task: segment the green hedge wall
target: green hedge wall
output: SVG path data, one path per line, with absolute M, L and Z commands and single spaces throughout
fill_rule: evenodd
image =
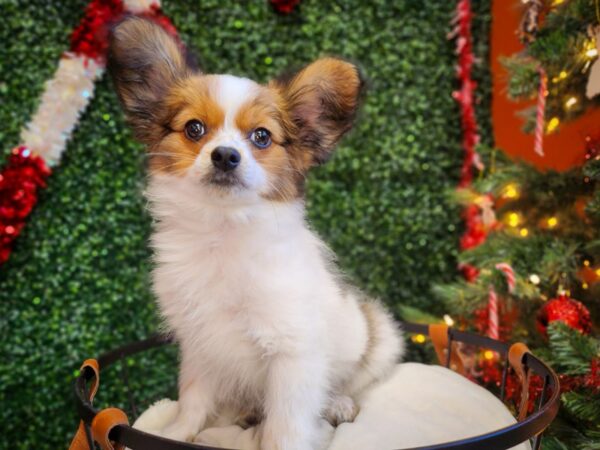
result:
M 290 66 L 303 64 L 323 54 L 339 54 L 361 63 L 371 83 L 358 125 L 328 165 L 318 169 L 310 179 L 308 195 L 309 214 L 314 225 L 339 255 L 340 264 L 361 287 L 394 305 L 407 304 L 440 314 L 429 293 L 429 285 L 454 277 L 456 248 L 460 222 L 457 210 L 446 203 L 443 191 L 456 184 L 461 158 L 458 110 L 450 95 L 454 85 L 454 43 L 445 40 L 455 2 L 365 0 L 303 1 L 296 13 L 284 17 L 276 15 L 265 1 L 202 0 L 197 2 L 165 0 L 163 7 L 208 71 L 233 73 L 264 81 Z M 146 245 L 150 226 L 141 193 L 144 182 L 144 158 L 142 148 L 133 142 L 109 82 L 104 79 L 75 133 L 62 162 L 53 175 L 9 262 L 0 269 L 0 449 L 63 449 L 77 424 L 72 404 L 71 383 L 81 360 L 126 342 L 142 338 L 156 329 L 158 323 L 149 284 L 150 253 Z M 68 47 L 69 32 L 79 20 L 87 1 L 1 0 L 0 7 L 0 142 L 5 153 L 18 143 L 19 130 L 34 111 L 45 81 L 52 76 L 61 52 Z M 139 408 L 174 390 L 176 352 L 172 349 L 130 359 L 126 363 L 138 394 Z M 117 371 L 106 371 L 98 402 L 126 407 L 127 394 Z M 489 1 L 475 2 L 479 14 L 474 27 L 477 54 L 485 61 L 488 43 Z M 487 66 L 476 69 L 481 82 L 479 111 L 484 137 L 489 136 Z

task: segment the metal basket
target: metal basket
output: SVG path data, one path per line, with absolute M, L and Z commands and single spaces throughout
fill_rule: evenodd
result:
M 517 374 L 520 383 L 521 395 L 517 423 L 485 434 L 446 443 L 401 450 L 505 450 L 529 440 L 534 450 L 539 450 L 543 431 L 551 424 L 558 411 L 560 390 L 559 379 L 553 370 L 530 352 L 524 344 L 508 344 L 482 336 L 453 329 L 441 324 L 427 325 L 403 323 L 403 328 L 407 333 L 428 335 L 431 339 L 441 364 L 460 372 L 462 365 L 458 349 L 458 345 L 470 345 L 496 352 L 503 367 L 499 398 L 504 401 L 506 381 L 510 369 Z M 81 421 L 79 429 L 71 445 L 70 450 L 92 450 L 96 448 L 94 442 L 103 450 L 119 450 L 125 447 L 134 450 L 223 450 L 213 447 L 170 440 L 132 428 L 124 412 L 116 408 L 97 410 L 92 406 L 92 401 L 98 387 L 99 367 L 106 368 L 117 361 L 137 353 L 172 343 L 167 337 L 157 335 L 148 339 L 130 344 L 104 354 L 97 360 L 86 360 L 74 385 L 77 410 Z M 535 373 L 541 378 L 543 385 L 537 398 L 535 411 L 528 414 L 530 378 Z M 126 376 L 124 382 L 128 384 Z

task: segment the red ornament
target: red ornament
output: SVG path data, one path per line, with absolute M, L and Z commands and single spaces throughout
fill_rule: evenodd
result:
M 300 2 L 300 0 L 269 0 L 272 6 L 278 13 L 283 14 L 290 14 Z
M 557 298 L 549 300 L 539 311 L 537 316 L 536 325 L 539 332 L 545 337 L 547 337 L 547 328 L 549 324 L 558 321 L 563 322 L 571 328 L 587 334 L 591 331 L 591 318 L 589 310 L 580 302 L 570 298 L 566 294 L 562 294 Z
M 37 202 L 37 189 L 46 187 L 46 180 L 51 172 L 41 157 L 32 155 L 30 150 L 23 146 L 13 149 L 6 165 L 0 173 L 0 264 L 4 263 L 9 257 L 13 242 L 19 234 L 25 223 L 27 217 Z
M 466 281 L 470 283 L 474 282 L 477 278 L 480 272 L 478 268 L 472 265 L 468 264 L 463 264 L 459 267 L 460 269 L 462 274 Z

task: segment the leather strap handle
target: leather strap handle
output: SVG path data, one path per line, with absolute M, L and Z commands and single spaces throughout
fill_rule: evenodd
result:
M 86 359 L 80 368 L 80 372 L 83 372 L 87 369 L 92 370 L 94 375 L 92 379 L 92 383 L 88 395 L 88 400 L 92 403 L 98 389 L 100 377 L 99 376 L 99 365 L 96 359 Z M 80 421 L 78 429 L 69 447 L 69 450 L 90 450 L 84 422 Z
M 123 411 L 117 408 L 107 408 L 97 413 L 92 422 L 92 434 L 93 438 L 100 446 L 102 450 L 122 450 L 125 448 L 123 444 L 117 444 L 112 442 L 109 437 L 111 430 L 118 425 L 128 425 L 129 423 L 127 416 Z
M 429 330 L 429 335 L 431 339 L 440 365 L 447 366 L 448 356 L 450 359 L 449 367 L 459 373 L 463 375 L 465 374 L 464 364 L 463 363 L 462 358 L 456 346 L 452 346 L 450 349 L 450 355 L 447 355 L 448 349 L 449 336 L 448 332 L 449 328 L 446 324 L 430 324 L 428 328 Z
M 522 388 L 521 391 L 521 396 L 519 408 L 518 421 L 522 421 L 526 418 L 528 409 L 530 378 L 530 372 L 524 363 L 524 357 L 526 353 L 531 353 L 528 347 L 522 343 L 515 343 L 510 348 L 508 354 L 508 359 L 511 366 L 517 375 L 521 383 Z
M 92 422 L 91 427 L 91 438 L 100 445 L 102 450 L 123 450 L 125 445 L 113 443 L 110 439 L 109 435 L 112 429 L 118 425 L 128 425 L 129 423 L 127 416 L 123 411 L 117 408 L 107 408 L 97 413 Z M 90 389 L 88 393 L 88 399 L 91 404 L 98 390 L 100 377 L 99 364 L 95 359 L 87 359 L 81 366 L 80 371 L 91 370 L 93 373 Z M 70 445 L 69 450 L 92 450 L 89 443 L 84 422 L 80 421 L 78 429 Z

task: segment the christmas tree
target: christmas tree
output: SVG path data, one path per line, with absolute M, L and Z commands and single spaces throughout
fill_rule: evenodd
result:
M 447 307 L 446 321 L 505 341 L 524 342 L 555 369 L 561 380 L 561 413 L 546 434 L 542 444 L 543 449 L 600 449 L 600 341 L 596 334 L 600 318 L 600 149 L 600 128 L 590 132 L 565 152 L 575 152 L 585 145 L 585 157 L 579 166 L 565 172 L 541 171 L 523 162 L 514 162 L 496 149 L 480 149 L 485 168 L 474 183 L 453 193 L 454 201 L 464 206 L 466 231 L 461 240 L 459 263 L 463 276 L 458 282 L 434 286 L 434 291 Z M 528 0 L 519 34 L 526 45 L 524 51 L 503 60 L 509 72 L 509 95 L 515 98 L 538 97 L 538 107 L 525 112 L 525 129 L 547 134 L 557 131 L 561 122 L 575 119 L 598 104 L 598 37 L 600 12 L 597 0 L 548 1 Z M 501 372 L 493 352 L 483 352 L 470 366 L 472 376 L 487 385 L 500 385 Z M 509 381 L 507 388 L 508 399 L 518 394 Z M 537 390 L 534 381 L 530 390 Z
M 488 159 L 489 174 L 473 184 L 473 189 L 457 191 L 456 200 L 467 205 L 467 220 L 473 222 L 470 233 L 463 236 L 462 245 L 466 249 L 459 258 L 465 279 L 452 284 L 438 285 L 435 290 L 445 303 L 451 317 L 462 325 L 470 326 L 480 333 L 490 333 L 494 320 L 490 316 L 490 297 L 498 297 L 498 337 L 503 340 L 525 342 L 560 374 L 563 392 L 561 417 L 552 427 L 544 444 L 564 442 L 565 448 L 600 448 L 600 341 L 592 335 L 593 319 L 600 317 L 600 207 L 600 171 L 599 142 L 594 142 L 588 153 L 591 161 L 582 167 L 564 173 L 548 172 L 543 173 L 525 164 L 516 164 L 494 149 Z M 500 383 L 500 374 L 490 353 L 483 353 L 473 372 L 486 384 Z M 503 271 L 497 265 L 510 265 L 514 274 L 514 288 L 510 289 Z M 495 214 L 486 208 L 491 198 L 495 206 Z M 477 246 L 481 235 L 486 235 L 485 241 Z

